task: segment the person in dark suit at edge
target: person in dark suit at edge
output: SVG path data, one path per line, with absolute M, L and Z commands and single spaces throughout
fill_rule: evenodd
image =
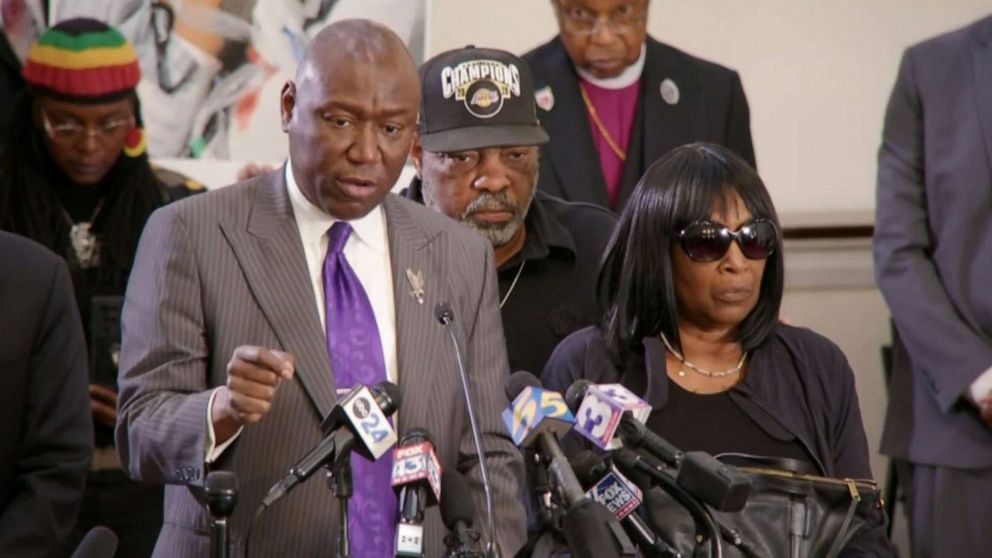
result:
M 93 432 L 87 388 L 86 347 L 67 266 L 61 258 L 34 241 L 0 231 L 0 378 L 4 386 L 0 400 L 0 555 L 23 558 L 47 558 L 58 556 L 68 535 L 72 532 L 82 502 L 84 485 L 93 449 L 92 440 Z
M 695 57 L 654 39 L 646 33 L 649 0 L 550 0 L 559 26 L 559 36 L 522 56 L 533 72 L 539 117 L 551 140 L 541 148 L 539 190 L 570 201 L 585 201 L 621 212 L 642 173 L 657 159 L 679 145 L 700 141 L 725 145 L 756 167 L 750 128 L 749 109 L 739 75 L 733 70 Z
M 523 459 L 506 434 L 499 415 L 506 403 L 502 384 L 508 373 L 491 245 L 482 237 L 418 204 L 389 193 L 409 153 L 420 97 L 415 65 L 400 39 L 389 29 L 367 20 L 343 20 L 325 27 L 309 44 L 294 80 L 286 81 L 281 94 L 282 128 L 289 135 L 290 159 L 280 170 L 167 206 L 150 217 L 126 294 L 117 437 L 121 460 L 135 478 L 166 483 L 165 520 L 154 557 L 201 557 L 209 553 L 208 512 L 203 502 L 205 477 L 210 470 L 234 471 L 239 483 L 239 503 L 229 522 L 239 557 L 253 515 L 267 489 L 282 478 L 289 467 L 322 439 L 321 426 L 342 391 L 387 380 L 397 384 L 404 397 L 395 422 L 400 437 L 415 427 L 430 430 L 441 466 L 467 475 L 478 526 L 484 525 L 480 463 L 485 458 L 492 488 L 498 547 L 508 557 L 524 544 L 524 510 L 518 496 L 523 477 Z M 322 479 L 312 478 L 269 509 L 252 533 L 252 556 L 318 556 L 335 547 L 340 505 Z M 392 556 L 397 511 L 387 454 L 373 464 L 353 455 L 355 493 L 349 505 L 349 541 L 353 558 Z M 450 337 L 435 317 L 435 305 L 447 301 L 464 333 L 469 381 L 482 434 L 483 456 L 475 452 Z M 441 556 L 445 531 L 437 506 L 427 509 L 424 524 L 424 555 Z
M 567 335 L 596 321 L 595 284 L 599 261 L 617 218 L 610 211 L 592 204 L 567 202 L 537 191 L 538 146 L 548 140 L 536 117 L 532 80 L 524 61 L 505 51 L 470 47 L 442 53 L 425 63 L 421 69 L 422 98 L 419 122 L 411 152 L 417 174 L 404 194 L 468 226 L 492 242 L 498 271 L 500 304 L 511 369 L 539 373 L 556 345 Z M 491 70 L 481 79 L 471 79 L 472 71 L 485 67 Z M 458 89 L 464 93 L 447 95 Z
M 992 341 L 992 79 L 992 16 L 906 49 L 887 108 L 882 143 L 879 151 L 874 249 L 876 280 L 891 312 L 895 330 L 892 377 L 881 445 L 882 453 L 896 459 L 899 481 L 906 489 L 913 558 L 987 556 L 992 545 Z

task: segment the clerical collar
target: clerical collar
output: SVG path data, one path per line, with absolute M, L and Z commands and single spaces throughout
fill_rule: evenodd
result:
M 610 78 L 598 78 L 586 71 L 580 68 L 576 68 L 578 75 L 587 82 L 598 87 L 606 89 L 621 89 L 631 85 L 640 79 L 645 62 L 646 54 L 646 44 L 643 45 L 638 59 L 626 68 L 617 76 Z

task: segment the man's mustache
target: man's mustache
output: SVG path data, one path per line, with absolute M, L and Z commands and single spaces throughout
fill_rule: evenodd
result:
M 486 193 L 482 194 L 468 205 L 463 213 L 463 218 L 468 217 L 477 212 L 484 211 L 504 211 L 512 213 L 514 215 L 518 214 L 518 208 L 510 202 L 505 192 L 498 193 Z

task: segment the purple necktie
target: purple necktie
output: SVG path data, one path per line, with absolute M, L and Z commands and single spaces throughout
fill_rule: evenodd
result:
M 328 351 L 336 385 L 339 390 L 359 384 L 370 386 L 387 379 L 383 351 L 374 314 L 369 299 L 358 278 L 346 260 L 343 250 L 352 229 L 348 222 L 338 221 L 328 231 L 328 248 L 323 267 L 323 284 L 325 296 L 325 319 Z M 352 558 L 380 558 L 393 555 L 396 509 L 396 497 L 391 487 L 391 452 L 387 452 L 374 463 L 354 454 L 351 459 L 354 484 L 354 491 L 349 503 L 349 538 Z

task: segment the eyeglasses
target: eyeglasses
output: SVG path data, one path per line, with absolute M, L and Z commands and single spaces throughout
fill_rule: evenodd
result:
M 723 257 L 729 248 L 731 242 L 735 240 L 746 258 L 754 260 L 766 259 L 773 254 L 778 242 L 776 227 L 769 219 L 759 218 L 742 225 L 736 232 L 721 224 L 709 220 L 695 222 L 679 232 L 677 236 L 685 253 L 691 260 L 699 262 L 714 262 Z
M 86 137 L 92 135 L 96 140 L 105 145 L 118 141 L 135 126 L 135 120 L 133 115 L 107 120 L 94 127 L 73 122 L 53 122 L 43 108 L 41 112 L 42 122 L 46 133 L 53 142 L 65 146 L 73 146 Z
M 613 33 L 620 35 L 630 33 L 645 22 L 646 10 L 643 5 L 632 2 L 623 4 L 615 9 L 607 16 L 598 16 L 582 6 L 562 6 L 559 2 L 558 7 L 561 15 L 564 29 L 568 33 L 576 35 L 593 35 L 601 23 L 609 27 Z

